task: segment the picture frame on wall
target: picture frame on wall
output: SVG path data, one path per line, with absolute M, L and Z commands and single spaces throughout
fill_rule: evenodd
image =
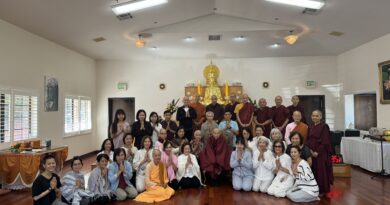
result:
M 390 60 L 388 61 L 382 62 L 378 64 L 379 74 L 379 81 L 380 99 L 380 103 L 383 104 L 390 104 Z
M 44 102 L 45 112 L 54 112 L 58 111 L 58 95 L 59 97 L 58 90 L 58 81 L 57 79 L 53 77 L 45 76 L 44 79 Z

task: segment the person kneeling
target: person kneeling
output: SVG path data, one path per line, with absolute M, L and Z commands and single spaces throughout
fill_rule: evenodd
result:
M 125 151 L 123 148 L 117 148 L 114 152 L 114 162 L 109 165 L 109 172 L 108 176 L 111 186 L 111 190 L 115 193 L 116 197 L 117 200 L 121 201 L 126 199 L 127 198 L 132 198 L 136 197 L 138 193 L 137 191 L 131 183 L 130 181 L 132 177 L 133 173 L 131 164 L 127 161 L 125 159 L 126 156 Z
M 291 200 L 295 202 L 310 202 L 315 201 L 320 199 L 318 198 L 319 192 L 319 188 L 315 179 L 312 171 L 309 165 L 305 160 L 301 159 L 300 154 L 301 151 L 299 145 L 292 145 L 290 152 L 293 162 L 292 167 L 292 171 L 295 178 L 295 182 L 292 188 L 287 193 L 287 197 Z
M 236 150 L 232 152 L 230 160 L 230 166 L 234 169 L 232 174 L 233 178 L 233 189 L 235 190 L 239 190 L 243 189 L 245 191 L 251 191 L 252 187 L 253 180 L 252 161 L 252 157 L 250 151 L 246 150 L 245 147 L 245 139 L 241 137 L 239 137 L 236 141 Z
M 168 199 L 174 195 L 175 191 L 168 186 L 168 181 L 169 182 L 166 169 L 164 165 L 161 161 L 161 151 L 157 149 L 153 149 L 153 161 L 148 164 L 145 171 L 145 179 L 146 191 L 138 195 L 134 200 L 140 202 L 152 203 L 156 202 L 160 202 Z
M 197 188 L 201 186 L 200 180 L 201 180 L 200 168 L 195 155 L 191 154 L 191 144 L 187 142 L 181 147 L 181 153 L 183 153 L 178 158 L 178 167 L 177 178 L 179 181 L 179 186 L 184 189 L 185 188 Z

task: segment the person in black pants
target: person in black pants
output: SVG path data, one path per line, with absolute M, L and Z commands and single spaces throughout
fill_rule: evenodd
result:
M 190 140 L 191 142 L 193 131 L 193 120 L 196 119 L 197 115 L 195 110 L 191 107 L 189 105 L 190 102 L 188 97 L 187 96 L 183 97 L 183 106 L 179 107 L 177 111 L 176 120 L 179 121 L 179 125 L 185 128 L 185 136 L 189 142 Z
M 201 181 L 200 167 L 198 163 L 195 155 L 191 154 L 191 147 L 190 143 L 187 142 L 182 145 L 181 149 L 181 153 L 182 153 L 178 158 L 178 165 L 177 178 L 179 181 L 179 185 L 182 189 L 187 188 L 197 188 L 201 186 L 200 179 Z

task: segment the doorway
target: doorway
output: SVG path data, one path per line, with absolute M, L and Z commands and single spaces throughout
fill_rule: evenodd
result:
M 320 110 L 322 113 L 322 118 L 324 121 L 324 123 L 326 118 L 325 107 L 325 95 L 298 95 L 300 102 L 299 104 L 304 108 L 304 115 L 306 122 L 308 125 L 313 123 L 313 121 L 311 119 L 311 115 L 312 111 L 316 110 Z

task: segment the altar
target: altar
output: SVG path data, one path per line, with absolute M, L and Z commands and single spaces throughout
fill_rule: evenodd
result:
M 190 99 L 194 99 L 197 95 L 201 96 L 201 104 L 207 105 L 211 103 L 211 96 L 214 95 L 218 97 L 218 103 L 225 105 L 229 102 L 229 96 L 232 94 L 236 95 L 237 101 L 240 101 L 243 90 L 242 84 L 238 82 L 232 83 L 229 85 L 227 80 L 223 85 L 218 84 L 218 79 L 220 72 L 218 67 L 211 62 L 211 63 L 204 68 L 203 73 L 204 77 L 206 81 L 206 85 L 201 85 L 200 81 L 199 83 L 190 83 L 185 86 L 185 96 L 190 97 Z

